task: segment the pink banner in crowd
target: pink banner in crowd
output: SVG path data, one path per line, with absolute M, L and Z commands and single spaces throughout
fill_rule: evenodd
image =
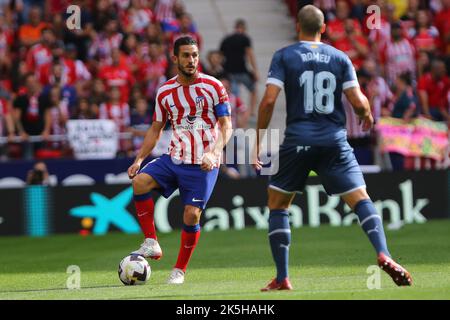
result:
M 444 158 L 449 142 L 449 137 L 447 124 L 430 120 L 422 117 L 415 119 L 410 122 L 406 122 L 402 119 L 386 117 L 379 119 L 376 128 L 379 134 L 379 142 L 381 152 L 396 152 L 407 156 L 418 157 L 425 157 L 440 161 Z

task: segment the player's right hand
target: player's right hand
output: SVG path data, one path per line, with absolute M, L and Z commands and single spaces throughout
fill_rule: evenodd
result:
M 140 165 L 138 163 L 134 163 L 129 167 L 127 172 L 130 179 L 133 179 L 136 175 L 140 168 Z
M 253 166 L 254 170 L 259 171 L 262 169 L 263 162 L 259 159 L 258 150 L 261 148 L 256 148 L 256 146 L 253 150 L 251 160 L 251 165 Z

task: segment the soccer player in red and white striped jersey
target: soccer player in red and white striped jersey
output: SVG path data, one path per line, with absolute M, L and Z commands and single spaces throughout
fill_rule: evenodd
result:
M 158 190 L 166 199 L 178 188 L 184 207 L 180 252 L 174 268 L 167 282 L 175 285 L 183 283 L 187 266 L 200 235 L 200 216 L 210 197 L 217 178 L 222 150 L 230 138 L 232 126 L 230 116 L 230 109 L 227 93 L 221 82 L 213 77 L 198 72 L 199 57 L 197 41 L 190 37 L 183 37 L 175 40 L 173 62 L 178 66 L 178 74 L 162 85 L 158 91 L 152 126 L 147 132 L 143 145 L 134 162 L 128 170 L 129 177 L 132 179 L 135 203 L 138 219 L 145 237 L 144 243 L 133 253 L 154 259 L 161 259 L 162 251 L 157 240 L 154 223 L 154 204 L 151 194 L 151 190 Z M 167 121 L 171 123 L 173 133 L 168 153 L 152 161 L 142 168 L 141 164 L 155 146 Z

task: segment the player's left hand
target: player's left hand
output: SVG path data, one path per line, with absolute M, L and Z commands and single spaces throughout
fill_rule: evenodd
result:
M 202 160 L 201 169 L 207 171 L 211 171 L 214 167 L 218 167 L 218 158 L 214 153 L 210 152 L 203 154 Z
M 372 128 L 374 123 L 374 119 L 371 113 L 370 114 L 362 119 L 361 118 L 362 127 L 363 131 L 368 131 Z

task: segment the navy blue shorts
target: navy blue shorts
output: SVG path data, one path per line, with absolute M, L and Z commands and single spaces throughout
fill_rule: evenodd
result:
M 210 171 L 205 171 L 201 169 L 200 165 L 186 164 L 175 164 L 169 155 L 165 154 L 160 157 L 153 160 L 143 167 L 138 174 L 144 173 L 150 175 L 160 186 L 158 190 L 166 199 L 177 189 L 179 189 L 181 198 L 184 205 L 190 205 L 204 209 L 211 195 L 217 179 L 219 171 L 217 167 Z
M 365 186 L 364 177 L 350 145 L 346 142 L 336 146 L 318 146 L 302 147 L 294 145 L 281 145 L 279 155 L 279 167 L 278 172 L 271 176 L 269 182 L 269 187 L 279 191 L 287 193 L 302 192 L 305 186 L 308 177 L 311 170 L 315 171 L 319 176 L 327 194 L 332 195 L 342 195 Z

